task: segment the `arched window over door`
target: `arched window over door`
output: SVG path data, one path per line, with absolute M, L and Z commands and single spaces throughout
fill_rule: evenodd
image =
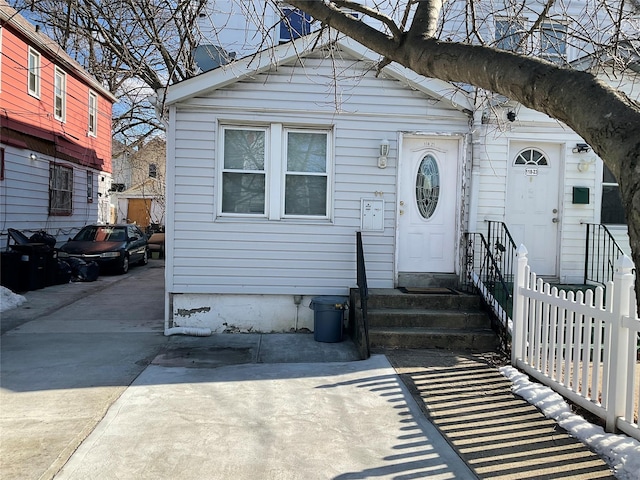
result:
M 521 151 L 515 158 L 514 165 L 537 166 L 548 166 L 549 164 L 547 157 L 543 152 L 535 148 L 528 148 Z

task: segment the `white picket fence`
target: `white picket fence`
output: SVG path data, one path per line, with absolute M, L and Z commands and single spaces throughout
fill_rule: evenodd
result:
M 570 401 L 605 420 L 607 432 L 618 430 L 640 440 L 640 428 L 638 424 L 638 398 L 640 394 L 640 384 L 638 372 L 638 335 L 640 331 L 640 321 L 637 314 L 632 260 L 625 256 L 618 259 L 613 281 L 592 291 L 574 293 L 558 290 L 536 277 L 527 264 L 527 249 L 522 245 L 517 251 L 517 261 L 513 299 L 512 365 L 553 389 Z

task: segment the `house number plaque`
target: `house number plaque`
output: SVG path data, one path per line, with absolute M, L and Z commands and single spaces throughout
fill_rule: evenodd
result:
M 538 174 L 538 169 L 536 168 L 526 168 L 525 171 L 525 175 L 528 176 L 537 176 Z

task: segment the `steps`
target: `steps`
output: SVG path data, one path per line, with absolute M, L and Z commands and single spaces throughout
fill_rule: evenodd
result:
M 372 350 L 385 348 L 440 349 L 478 351 L 495 351 L 499 343 L 498 335 L 491 330 L 491 320 L 483 310 L 480 297 L 450 290 L 448 294 L 446 289 L 417 289 L 413 291 L 423 293 L 406 293 L 399 289 L 370 289 L 368 305 L 369 342 Z M 356 321 L 361 320 L 362 313 L 357 291 L 352 291 L 352 304 L 355 308 Z

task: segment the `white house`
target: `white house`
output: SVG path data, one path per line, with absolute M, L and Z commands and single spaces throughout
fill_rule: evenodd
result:
M 391 63 L 376 76 L 377 56 L 349 38 L 336 38 L 335 32 L 318 38 L 313 34 L 231 63 L 170 87 L 165 94 L 169 123 L 167 142 L 166 326 L 206 327 L 215 331 L 289 331 L 313 327 L 313 313 L 307 306 L 315 295 L 346 295 L 356 284 L 356 232 L 362 231 L 369 287 L 390 288 L 461 273 L 463 232 L 484 231 L 488 220 L 506 222 L 516 242 L 526 243 L 533 270 L 568 283 L 583 283 L 585 223 L 601 223 L 602 162 L 582 147 L 583 140 L 568 128 L 547 117 L 507 101 L 480 109 L 475 108 L 470 94 L 438 80 L 424 78 Z M 626 227 L 620 226 L 620 237 L 624 239 Z
M 386 66 L 376 78 L 374 67 L 378 57 L 350 39 L 310 36 L 203 74 L 169 88 L 165 95 L 169 118 L 167 150 L 167 270 L 166 297 L 168 326 L 206 327 L 216 331 L 288 331 L 312 326 L 313 312 L 306 306 L 317 295 L 346 295 L 356 282 L 356 231 L 363 232 L 369 287 L 391 288 L 438 274 L 457 274 L 460 270 L 461 234 L 466 231 L 482 231 L 485 220 L 506 221 L 518 242 L 526 243 L 534 269 L 565 282 L 582 282 L 585 222 L 599 222 L 602 166 L 592 153 L 577 152 L 581 138 L 552 119 L 509 103 L 475 115 L 469 95 L 443 82 L 424 78 L 393 64 Z M 589 188 L 586 201 L 573 202 L 573 187 Z

